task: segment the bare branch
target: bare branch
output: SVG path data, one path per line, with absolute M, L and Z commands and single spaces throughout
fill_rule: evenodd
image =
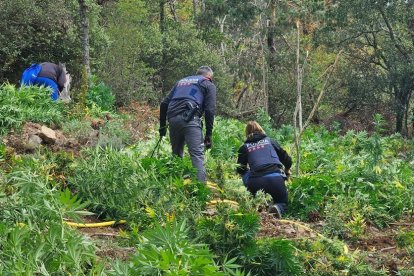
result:
M 325 92 L 325 88 L 329 81 L 330 77 L 335 69 L 337 64 L 339 60 L 339 58 L 342 52 L 342 50 L 337 54 L 334 64 L 330 66 L 331 70 L 329 74 L 326 79 L 322 88 L 315 104 L 305 123 L 303 128 L 301 131 L 300 136 L 303 134 L 304 130 L 309 124 L 315 112 L 319 106 L 321 100 Z
M 402 45 L 400 45 L 397 41 L 398 38 L 397 38 L 391 25 L 382 7 L 380 5 L 378 8 L 387 27 L 390 35 L 391 40 L 393 41 L 394 45 L 397 49 L 404 57 L 407 61 L 407 62 L 411 63 L 411 58 L 407 52 Z

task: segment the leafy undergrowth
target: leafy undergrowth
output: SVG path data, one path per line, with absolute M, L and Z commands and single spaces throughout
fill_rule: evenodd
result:
M 51 101 L 49 96 L 50 90 L 46 88 L 42 88 L 29 86 L 24 86 L 17 90 L 14 85 L 4 84 L 0 86 L 0 135 L 6 133 L 12 129 L 19 128 L 25 121 L 29 121 L 48 124 L 49 125 L 56 125 L 63 121 L 64 114 L 61 102 L 57 104 Z
M 87 143 L 79 156 L 63 152 L 52 152 L 45 146 L 31 154 L 19 155 L 4 145 L 0 144 L 0 273 L 5 274 L 140 275 L 383 275 L 391 273 L 411 276 L 413 272 L 414 242 L 412 224 L 414 197 L 413 148 L 411 143 L 397 135 L 381 137 L 381 118 L 375 118 L 377 127 L 375 134 L 349 132 L 343 135 L 317 127 L 307 130 L 303 135 L 301 174 L 289 180 L 290 201 L 287 219 L 279 221 L 257 210 L 262 210 L 270 197 L 260 193 L 252 199 L 235 172 L 236 153 L 243 140 L 243 122 L 219 118 L 216 123 L 213 135 L 213 149 L 206 152 L 206 165 L 209 178 L 217 185 L 207 185 L 194 181 L 195 173 L 188 157 L 181 159 L 171 158 L 168 141 L 162 141 L 159 152 L 150 157 L 157 142 L 154 131 L 147 131 L 148 140 L 136 142 L 125 127 L 124 120 L 134 115 L 113 113 L 109 116 L 93 104 L 86 111 L 89 119 L 91 115 L 105 123 L 93 125 L 101 141 L 92 145 Z M 65 225 L 64 220 L 81 221 L 80 216 L 87 215 L 86 209 L 95 213 L 99 220 L 127 220 L 127 226 L 112 229 L 109 233 L 84 231 L 80 232 Z M 81 139 L 84 131 L 91 128 L 90 121 L 85 122 L 85 116 L 76 113 L 59 119 L 63 130 Z M 292 146 L 292 127 L 284 126 L 275 131 L 264 113 L 258 119 L 270 136 L 276 138 L 288 151 Z M 29 120 L 52 124 L 54 119 L 36 117 L 35 113 L 14 118 L 12 113 L 7 113 L 7 120 L 2 120 L 1 132 L 5 133 Z M 20 100 L 17 91 L 8 94 L 21 110 L 36 110 L 50 104 L 45 97 L 44 102 Z M 49 106 L 59 114 L 68 113 L 69 106 Z M 381 233 L 385 237 L 382 244 L 374 242 L 374 235 L 378 240 Z

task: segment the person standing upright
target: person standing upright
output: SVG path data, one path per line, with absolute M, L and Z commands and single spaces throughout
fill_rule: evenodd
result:
M 196 75 L 186 77 L 178 81 L 168 95 L 165 97 L 160 106 L 160 126 L 159 133 L 161 138 L 166 135 L 167 127 L 167 119 L 169 124 L 169 131 L 172 150 L 173 154 L 183 158 L 184 145 L 187 144 L 188 149 L 192 163 L 197 171 L 197 179 L 202 182 L 206 182 L 206 173 L 204 163 L 204 148 L 210 149 L 212 145 L 212 135 L 216 106 L 216 87 L 212 81 L 213 73 L 212 69 L 207 66 L 202 66 L 197 70 Z M 202 117 L 204 113 L 205 118 L 206 132 L 203 138 L 203 130 Z

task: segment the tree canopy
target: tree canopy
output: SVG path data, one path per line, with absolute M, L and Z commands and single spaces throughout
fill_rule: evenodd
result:
M 361 0 L 345 1 L 231 0 L 159 0 L 155 1 L 141 0 L 84 0 L 89 26 L 90 71 L 108 85 L 115 93 L 117 106 L 127 105 L 131 100 L 148 101 L 156 106 L 179 78 L 193 73 L 200 65 L 209 65 L 213 68 L 218 89 L 220 113 L 230 116 L 245 117 L 261 108 L 268 112 L 276 125 L 291 122 L 296 103 L 298 68 L 302 68 L 301 88 L 304 118 L 310 113 L 322 89 L 327 90 L 313 118 L 314 122 L 371 120 L 374 113 L 382 113 L 396 132 L 406 133 L 412 92 L 414 88 L 414 1 L 369 1 Z M 82 63 L 81 22 L 78 0 L 22 0 L 12 1 L 0 0 L 0 81 L 17 83 L 23 69 L 32 63 L 44 61 L 63 62 L 71 72 L 76 84 L 80 85 Z M 343 52 L 326 85 L 327 70 L 335 62 L 336 53 Z

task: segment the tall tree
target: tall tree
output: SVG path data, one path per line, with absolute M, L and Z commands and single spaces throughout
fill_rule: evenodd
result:
M 413 65 L 414 45 L 410 29 L 410 22 L 413 12 L 412 1 L 399 0 L 393 1 L 358 0 L 350 2 L 344 1 L 338 2 L 334 5 L 329 6 L 325 23 L 326 25 L 321 35 L 328 39 L 328 44 L 345 47 L 346 53 L 352 63 L 364 63 L 370 65 L 370 70 L 376 70 L 386 80 L 387 84 L 382 90 L 392 96 L 396 122 L 395 128 L 396 132 L 405 132 L 406 121 L 410 99 L 414 88 L 414 69 Z
M 197 16 L 197 0 L 192 0 L 193 6 L 193 15 L 195 19 Z
M 167 53 L 166 52 L 167 44 L 166 46 L 167 41 L 166 36 L 166 23 L 165 8 L 166 0 L 159 0 L 159 27 L 162 38 L 162 45 L 161 43 L 162 51 L 162 55 L 161 66 L 159 71 L 161 88 L 161 93 L 159 96 L 160 101 L 168 88 L 166 88 L 166 69 L 165 67 L 166 63 L 166 59 Z
M 78 0 L 79 5 L 80 27 L 81 40 L 82 48 L 82 61 L 86 75 L 87 80 L 89 80 L 91 75 L 90 63 L 89 38 L 89 22 L 87 14 L 88 12 L 88 7 L 85 1 L 86 0 Z
M 17 83 L 24 69 L 32 63 L 46 61 L 67 63 L 73 73 L 73 67 L 79 57 L 78 53 L 80 49 L 77 30 L 71 7 L 65 0 L 45 0 L 41 1 L 25 0 L 14 1 L 0 0 L 0 82 L 8 81 L 12 83 Z

